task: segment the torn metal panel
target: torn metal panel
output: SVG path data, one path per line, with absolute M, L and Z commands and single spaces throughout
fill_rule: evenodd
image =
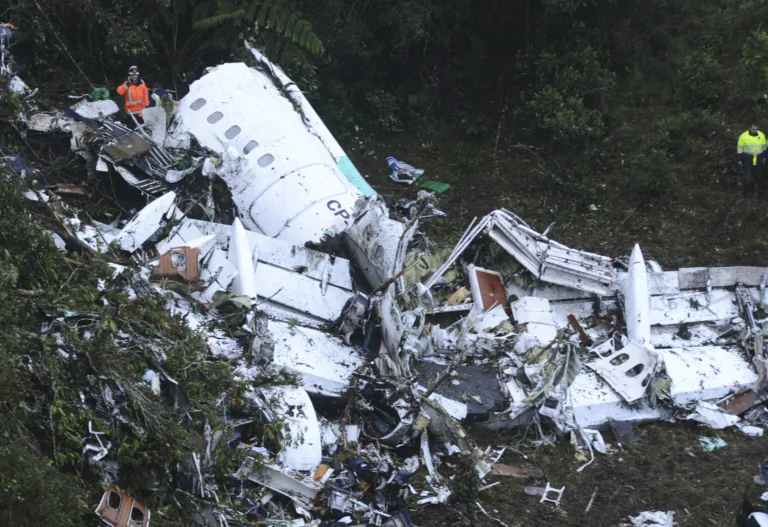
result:
M 648 345 L 642 345 L 635 341 L 630 341 L 625 347 L 612 351 L 612 347 L 602 346 L 595 349 L 602 358 L 586 365 L 595 371 L 613 387 L 628 403 L 632 403 L 643 397 L 654 373 L 658 359 L 657 353 Z
M 354 348 L 346 345 L 339 338 L 330 336 L 320 331 L 279 322 L 270 322 L 269 329 L 275 345 L 274 352 L 274 364 L 300 376 L 302 386 L 311 394 L 338 397 L 348 389 L 353 374 L 364 361 Z
M 281 466 L 294 470 L 311 471 L 315 470 L 322 460 L 322 443 L 319 425 L 315 410 L 305 389 L 301 387 L 285 386 L 272 386 L 260 389 L 262 393 L 275 413 L 283 417 L 290 439 L 286 440 L 277 458 Z
M 268 464 L 254 466 L 247 477 L 248 479 L 273 491 L 282 494 L 295 501 L 307 508 L 311 508 L 312 503 L 323 488 L 323 486 L 310 478 L 299 475 L 287 470 L 281 466 Z
M 697 405 L 693 413 L 687 416 L 686 419 L 696 421 L 707 425 L 716 430 L 723 429 L 735 425 L 741 421 L 739 417 L 731 414 L 722 410 L 713 404 L 701 401 Z
M 574 379 L 569 389 L 568 409 L 576 423 L 583 428 L 601 428 L 606 426 L 611 420 L 619 422 L 630 422 L 636 424 L 660 420 L 667 412 L 662 408 L 652 408 L 645 398 L 630 406 L 623 398 L 605 382 L 599 379 L 594 372 L 583 372 Z
M 675 325 L 728 320 L 741 315 L 738 306 L 735 302 L 735 296 L 733 292 L 722 289 L 715 289 L 709 294 L 704 291 L 689 291 L 660 296 L 652 296 L 650 304 L 651 310 L 651 325 Z
M 471 264 L 467 268 L 468 275 L 473 298 L 476 306 L 480 308 L 480 312 L 488 311 L 498 305 L 503 306 L 506 312 L 510 314 L 510 308 L 505 289 L 502 284 L 501 279 L 501 275 L 497 272 L 477 267 Z
M 284 307 L 326 321 L 335 321 L 341 314 L 346 302 L 352 294 L 337 287 L 328 287 L 327 291 L 323 294 L 317 281 L 298 273 L 271 266 L 258 264 L 256 271 L 256 292 L 263 302 L 279 308 Z
M 488 235 L 538 279 L 547 282 L 602 295 L 608 294 L 616 277 L 610 258 L 568 248 L 533 230 L 515 215 L 507 211 L 494 211 L 489 216 Z
M 95 512 L 103 522 L 112 527 L 150 527 L 151 512 L 146 507 L 123 491 L 111 487 L 107 487 Z
M 208 304 L 212 304 L 216 293 L 222 291 L 227 291 L 229 286 L 238 274 L 237 270 L 228 259 L 227 254 L 223 251 L 215 248 L 201 263 L 202 270 L 200 278 L 205 285 L 205 290 L 201 292 L 194 292 L 191 296 Z
M 112 160 L 116 162 L 128 160 L 145 153 L 149 152 L 152 148 L 152 144 L 135 132 L 130 131 L 117 138 L 112 142 L 102 147 L 102 151 L 109 156 Z
M 133 252 L 140 247 L 163 227 L 168 220 L 181 218 L 182 214 L 175 205 L 176 196 L 175 192 L 169 192 L 146 206 L 129 222 L 125 225 L 117 239 L 122 249 L 129 252 Z
M 109 249 L 109 245 L 119 237 L 120 231 L 108 225 L 95 221 L 90 225 L 83 224 L 76 218 L 69 219 L 69 224 L 74 227 L 73 232 L 78 239 L 96 251 L 102 253 L 106 253 Z
M 305 325 L 316 326 L 323 322 L 332 322 L 338 318 L 351 294 L 352 287 L 348 261 L 247 231 L 243 231 L 246 237 L 254 268 L 253 277 L 254 292 L 260 299 L 260 307 L 281 320 L 297 320 Z M 201 234 L 215 235 L 217 245 L 222 248 L 231 247 L 231 230 L 229 226 L 184 219 L 180 224 L 172 240 L 163 242 L 157 247 L 165 247 L 173 241 L 187 243 Z M 211 262 L 207 267 L 214 277 L 216 275 L 211 266 L 217 267 L 217 263 Z M 210 302 L 214 291 L 202 296 Z M 226 268 L 237 271 L 233 265 L 227 263 Z M 202 277 L 205 281 L 209 276 L 204 270 Z M 218 280 L 219 284 L 226 288 L 222 280 Z
M 331 256 L 321 252 L 251 231 L 245 230 L 251 250 L 254 255 L 254 265 L 258 271 L 259 265 L 266 264 L 286 270 L 299 272 L 304 276 L 351 292 L 353 288 L 350 272 L 350 261 L 340 257 Z M 198 220 L 184 219 L 179 226 L 179 235 L 187 239 L 186 229 L 193 227 L 200 233 L 207 235 L 215 235 L 217 244 L 221 249 L 225 249 L 229 246 L 230 226 Z
M 398 254 L 402 245 L 407 245 L 410 240 L 404 223 L 389 218 L 389 212 L 385 205 L 379 200 L 369 200 L 364 208 L 356 210 L 355 222 L 348 228 L 345 239 L 345 243 L 353 257 L 370 286 L 375 288 L 383 284 L 401 270 L 405 257 L 404 250 L 401 262 Z
M 549 301 L 545 299 L 529 297 L 525 297 L 511 304 L 512 315 L 517 324 L 523 327 L 528 334 L 537 339 L 540 345 L 545 346 L 554 340 L 557 336 L 557 327 L 555 323 Z
M 670 394 L 675 404 L 684 405 L 700 401 L 717 400 L 746 388 L 753 388 L 758 378 L 754 369 L 738 349 L 713 346 L 702 346 L 700 347 L 664 349 L 656 350 L 664 364 L 667 375 L 671 379 Z
M 167 296 L 166 308 L 171 315 L 182 317 L 192 331 L 200 332 L 207 344 L 212 354 L 219 357 L 230 359 L 242 356 L 243 352 L 241 347 L 237 340 L 229 336 L 221 328 L 215 327 L 215 318 L 207 312 L 199 312 L 196 305 L 174 292 L 164 291 Z
M 735 287 L 739 282 L 746 287 L 759 287 L 764 277 L 768 271 L 767 267 L 734 266 L 730 267 L 690 268 L 682 268 L 678 271 L 679 275 L 679 286 L 681 290 L 690 289 L 706 289 L 707 285 L 713 288 L 728 288 Z
M 326 235 L 342 233 L 351 223 L 354 204 L 363 197 L 359 190 L 347 179 L 322 141 L 306 124 L 289 99 L 278 90 L 270 75 L 241 63 L 229 63 L 210 69 L 208 73 L 190 86 L 190 93 L 181 100 L 166 142 L 170 146 L 189 146 L 189 136 L 193 136 L 201 145 L 223 157 L 217 172 L 230 189 L 240 218 L 248 229 L 299 244 L 309 241 L 318 242 Z

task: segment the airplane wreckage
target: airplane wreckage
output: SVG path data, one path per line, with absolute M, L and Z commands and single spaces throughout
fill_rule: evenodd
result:
M 438 470 L 442 458 L 460 453 L 471 457 L 479 477 L 513 471 L 519 478 L 534 474 L 498 463 L 501 453 L 480 450 L 461 428 L 464 421 L 497 429 L 525 426 L 570 435 L 588 463 L 607 448 L 600 433 L 611 428 L 617 438 L 632 436 L 632 425 L 660 420 L 693 419 L 717 429 L 732 426 L 760 436 L 759 405 L 767 398 L 764 342 L 767 268 L 749 267 L 662 269 L 635 246 L 629 258 L 612 258 L 565 247 L 506 209 L 473 221 L 452 249 L 436 250 L 420 226 L 424 216 L 436 214 L 434 195 L 423 190 L 398 218 L 362 177 L 296 85 L 257 50 L 249 47 L 255 64 L 229 63 L 209 68 L 177 105 L 171 119 L 161 106 L 144 110 L 145 123 L 133 130 L 114 119 L 119 109 L 112 100 L 83 100 L 60 112 L 35 111 L 34 95 L 15 75 L 8 86 L 24 96 L 27 109 L 18 122 L 29 133 L 70 134 L 72 147 L 96 175 L 113 171 L 148 197 L 148 204 L 126 223 L 82 222 L 74 209 L 66 221 L 81 243 L 100 253 L 117 250 L 131 255 L 135 265 L 114 270 L 131 275 L 131 295 L 162 294 L 170 311 L 184 316 L 190 327 L 203 333 L 213 357 L 236 362 L 238 375 L 247 380 L 267 368 L 296 374 L 300 384 L 254 389 L 247 396 L 268 421 L 280 416 L 296 441 L 275 452 L 248 444 L 248 422 L 236 422 L 232 448 L 248 448 L 264 462 L 243 464 L 231 477 L 268 490 L 263 502 L 247 506 L 248 514 L 283 525 L 412 525 L 404 498 L 417 492 L 408 481 L 423 464 L 429 487 L 418 504 L 447 503 L 451 494 Z M 212 467 L 195 454 L 188 487 L 211 502 L 198 516 L 200 525 L 237 525 L 233 509 L 213 499 L 208 480 Z M 125 494 L 108 487 L 96 513 L 109 525 L 149 525 L 151 512 Z M 247 310 L 247 346 L 214 326 L 223 298 Z M 233 207 L 226 210 L 207 194 L 185 190 L 209 186 L 217 177 L 230 189 Z M 60 200 L 54 189 L 35 189 L 29 167 L 16 158 L 16 170 L 29 184 L 29 200 Z M 96 464 L 109 460 L 109 444 L 97 434 L 89 460 Z M 323 409 L 347 405 L 355 401 L 344 419 L 326 420 Z M 147 376 L 155 393 L 174 381 L 161 372 Z M 547 486 L 541 500 L 558 504 L 563 490 Z M 415 454 L 403 459 L 394 453 L 406 445 Z M 341 450 L 351 453 L 344 462 L 328 460 Z M 141 524 L 128 509 L 141 512 Z

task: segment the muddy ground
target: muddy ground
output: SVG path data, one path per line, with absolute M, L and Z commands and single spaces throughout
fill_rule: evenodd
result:
M 551 237 L 570 246 L 612 256 L 628 255 L 634 243 L 639 242 L 647 258 L 657 259 L 664 268 L 711 265 L 768 265 L 768 212 L 762 200 L 743 200 L 734 174 L 722 174 L 721 185 L 706 189 L 681 187 L 674 196 L 647 207 L 623 194 L 621 166 L 576 187 L 558 177 L 557 166 L 541 160 L 540 154 L 495 131 L 483 139 L 466 138 L 464 120 L 458 115 L 445 120 L 435 133 L 428 136 L 414 132 L 360 137 L 344 145 L 359 169 L 382 195 L 413 198 L 416 189 L 389 181 L 385 157 L 391 155 L 426 170 L 423 179 L 449 182 L 453 187 L 443 195 L 438 206 L 449 215 L 446 219 L 430 220 L 429 232 L 443 244 L 453 244 L 472 219 L 502 206 L 515 212 L 540 231 L 555 221 Z M 673 510 L 678 526 L 734 525 L 746 487 L 757 473 L 756 467 L 768 458 L 768 438 L 752 438 L 738 431 L 716 431 L 687 422 L 648 424 L 636 428 L 639 442 L 598 458 L 580 473 L 576 471 L 581 464 L 567 438 L 537 449 L 524 442 L 520 450 L 528 459 L 509 451 L 500 462 L 541 468 L 546 476 L 531 480 L 487 477 L 483 485 L 499 480 L 500 484 L 480 494 L 482 507 L 508 526 L 617 526 L 631 516 L 647 510 Z M 462 507 L 412 505 L 416 525 L 424 527 L 470 525 Z M 548 480 L 553 486 L 566 488 L 559 509 L 523 493 L 526 485 L 544 486 Z M 482 446 L 518 445 L 517 432 L 491 433 L 474 426 L 471 430 Z M 700 436 L 717 436 L 725 440 L 729 446 L 709 454 L 696 442 Z M 477 525 L 500 525 L 480 514 Z M 589 513 L 584 512 L 596 488 L 597 494 Z M 604 440 L 617 446 L 611 433 L 607 432 Z M 440 471 L 451 475 L 451 467 L 443 467 Z

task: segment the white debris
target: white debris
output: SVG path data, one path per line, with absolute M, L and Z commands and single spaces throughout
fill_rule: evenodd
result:
M 627 326 L 627 335 L 630 341 L 642 345 L 650 345 L 651 338 L 650 333 L 651 322 L 650 317 L 650 299 L 646 266 L 639 245 L 635 244 L 630 257 L 627 285 L 625 293 L 625 318 Z
M 664 364 L 664 368 L 671 381 L 670 392 L 675 404 L 684 405 L 703 400 L 718 400 L 742 389 L 752 387 L 757 380 L 757 375 L 752 366 L 737 349 L 714 346 L 693 347 L 664 349 L 657 350 Z
M 255 300 L 257 296 L 256 289 L 256 281 L 253 263 L 253 258 L 246 234 L 242 224 L 239 218 L 235 218 L 232 228 L 229 247 L 228 258 L 230 262 L 237 270 L 238 274 L 234 279 L 231 289 L 232 294 L 249 298 Z
M 274 342 L 274 364 L 300 376 L 302 385 L 309 393 L 334 397 L 338 397 L 346 391 L 354 373 L 364 361 L 355 349 L 343 343 L 340 338 L 330 336 L 318 330 L 292 325 L 287 323 L 274 321 L 268 325 Z
M 70 107 L 79 115 L 89 119 L 97 119 L 102 118 L 116 114 L 119 110 L 118 104 L 111 100 L 89 101 L 83 98 L 83 100 Z
M 687 416 L 687 419 L 693 420 L 707 425 L 716 430 L 736 425 L 740 420 L 740 418 L 724 411 L 715 405 L 705 402 L 699 402 L 695 409 L 694 413 Z
M 122 249 L 129 252 L 133 252 L 140 247 L 163 227 L 168 220 L 181 218 L 182 214 L 175 205 L 176 194 L 171 191 L 152 202 L 139 212 L 122 230 L 116 238 L 120 243 Z
M 632 517 L 630 515 L 631 527 L 673 527 L 673 521 L 674 511 L 664 512 L 657 511 L 651 512 L 641 512 L 638 516 Z
M 596 361 L 586 365 L 594 370 L 612 386 L 628 403 L 632 403 L 643 397 L 655 370 L 658 357 L 655 351 L 648 344 L 644 345 L 636 341 L 630 341 L 626 346 Z
M 300 244 L 310 241 L 317 241 L 328 232 L 335 234 L 342 232 L 351 224 L 354 204 L 364 196 L 349 180 L 321 140 L 305 123 L 302 116 L 280 92 L 269 74 L 241 63 L 229 63 L 214 68 L 190 86 L 190 92 L 180 103 L 166 145 L 186 147 L 191 134 L 203 146 L 223 157 L 217 173 L 230 188 L 240 218 L 246 227 L 269 236 Z
M 285 419 L 285 424 L 289 438 L 278 455 L 278 461 L 281 466 L 294 470 L 307 471 L 313 471 L 322 461 L 322 443 L 318 421 L 313 405 L 306 391 L 302 387 L 282 386 L 262 388 L 262 392 L 276 412 Z
M 510 305 L 514 319 L 520 326 L 524 327 L 526 332 L 536 339 L 541 346 L 545 346 L 554 340 L 557 336 L 557 328 L 554 321 L 549 301 L 545 299 L 530 297 L 524 297 Z
M 748 435 L 754 437 L 762 437 L 764 434 L 764 429 L 760 427 L 748 425 L 741 423 L 737 423 L 736 426 L 739 430 Z

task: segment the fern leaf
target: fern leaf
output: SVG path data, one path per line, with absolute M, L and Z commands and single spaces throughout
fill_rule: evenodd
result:
M 278 25 L 278 16 L 280 9 L 274 6 L 270 10 L 267 24 L 267 28 L 275 30 Z
M 277 19 L 277 23 L 275 27 L 275 31 L 279 34 L 281 34 L 284 32 L 286 24 L 288 18 L 292 17 L 293 15 L 288 13 L 287 11 L 281 10 L 278 15 Z
M 194 30 L 195 29 L 205 30 L 220 26 L 228 22 L 240 19 L 245 15 L 245 11 L 241 9 L 228 13 L 220 13 L 213 16 L 196 21 L 193 25 Z
M 299 20 L 295 15 L 291 14 L 289 17 L 282 34 L 286 36 L 289 36 L 293 34 L 294 29 L 296 25 Z
M 266 4 L 262 4 L 256 19 L 256 23 L 258 27 L 266 27 L 267 17 L 269 13 L 270 7 Z
M 257 10 L 260 4 L 259 0 L 253 0 L 249 5 L 248 9 L 246 11 L 245 19 L 248 21 L 254 21 L 258 11 Z

